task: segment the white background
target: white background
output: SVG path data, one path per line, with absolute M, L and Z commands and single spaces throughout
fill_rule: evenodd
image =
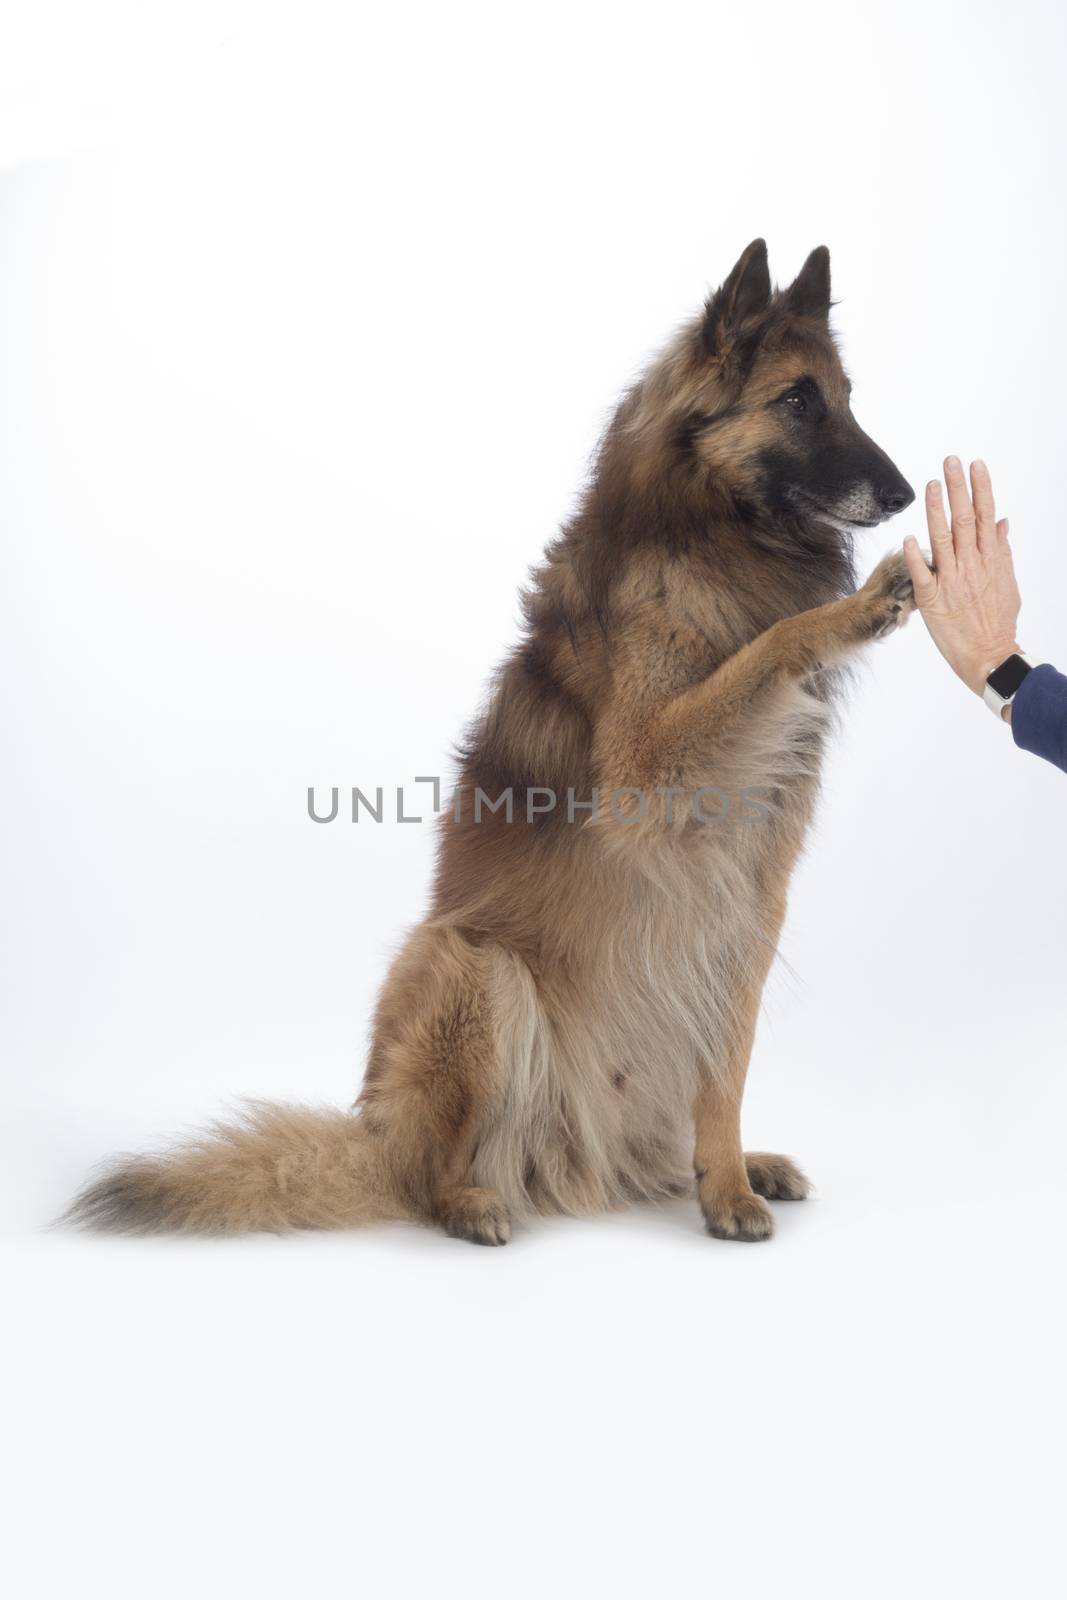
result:
M 748 1143 L 797 1155 L 819 1188 L 760 1249 L 708 1241 L 693 1205 L 584 1223 L 542 1223 L 493 1253 L 413 1229 L 208 1243 L 77 1238 L 45 1228 L 96 1160 L 199 1122 L 245 1094 L 346 1104 L 357 1090 L 371 1005 L 392 948 L 426 903 L 432 829 L 308 821 L 306 786 L 392 786 L 438 770 L 516 626 L 516 588 L 569 506 L 617 392 L 758 233 L 781 280 L 826 241 L 858 417 L 920 491 L 946 451 L 986 455 L 1014 534 L 1029 650 L 1067 661 L 1065 532 L 1058 485 L 1065 412 L 1064 13 L 1049 3 L 705 4 L 700 5 L 8 7 L 0 36 L 2 459 L 4 1253 L 8 1592 L 19 1595 L 633 1595 L 788 1590 L 803 1597 L 1048 1593 L 1062 1485 L 1064 777 L 1021 752 L 941 665 L 918 622 L 871 656 L 837 744 L 756 1048 L 746 1113 Z M 864 568 L 920 521 L 914 509 L 860 552 Z

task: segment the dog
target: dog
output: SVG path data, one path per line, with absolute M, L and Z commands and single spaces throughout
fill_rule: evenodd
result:
M 856 588 L 852 535 L 905 509 L 915 495 L 892 461 L 858 426 L 832 332 L 829 251 L 815 249 L 789 288 L 772 288 L 765 242 L 753 241 L 715 292 L 622 399 L 603 437 L 583 496 L 524 593 L 524 631 L 462 743 L 455 801 L 442 812 L 432 909 L 398 954 L 379 997 L 362 1093 L 350 1112 L 252 1104 L 238 1119 L 159 1155 L 119 1159 L 80 1195 L 68 1215 L 81 1224 L 116 1230 L 227 1233 L 256 1229 L 337 1228 L 399 1217 L 442 1226 L 452 1236 L 491 1246 L 508 1242 L 513 1224 L 535 1215 L 580 1214 L 695 1192 L 710 1235 L 731 1241 L 767 1240 L 774 1229 L 769 1200 L 802 1200 L 809 1181 L 788 1156 L 742 1151 L 739 1115 L 760 1000 L 785 915 L 788 884 L 816 804 L 820 765 L 851 657 L 905 622 L 914 602 L 902 556 L 891 554 Z

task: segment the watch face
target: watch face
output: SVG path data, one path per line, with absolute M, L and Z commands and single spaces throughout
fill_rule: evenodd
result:
M 1006 700 L 1014 696 L 1031 669 L 1028 663 L 1019 655 L 1013 654 L 988 676 L 987 682 L 996 694 Z

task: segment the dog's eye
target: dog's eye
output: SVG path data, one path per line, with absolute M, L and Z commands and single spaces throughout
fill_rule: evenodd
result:
M 783 397 L 783 403 L 795 413 L 799 414 L 807 411 L 807 399 L 799 390 L 792 390 Z

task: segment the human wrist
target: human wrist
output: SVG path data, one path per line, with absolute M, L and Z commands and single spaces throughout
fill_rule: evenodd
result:
M 982 696 L 989 676 L 1012 655 L 1024 653 L 1020 644 L 1016 641 L 1010 641 L 997 645 L 990 645 L 971 655 L 966 661 L 961 663 L 960 676 L 970 689 L 979 696 Z

